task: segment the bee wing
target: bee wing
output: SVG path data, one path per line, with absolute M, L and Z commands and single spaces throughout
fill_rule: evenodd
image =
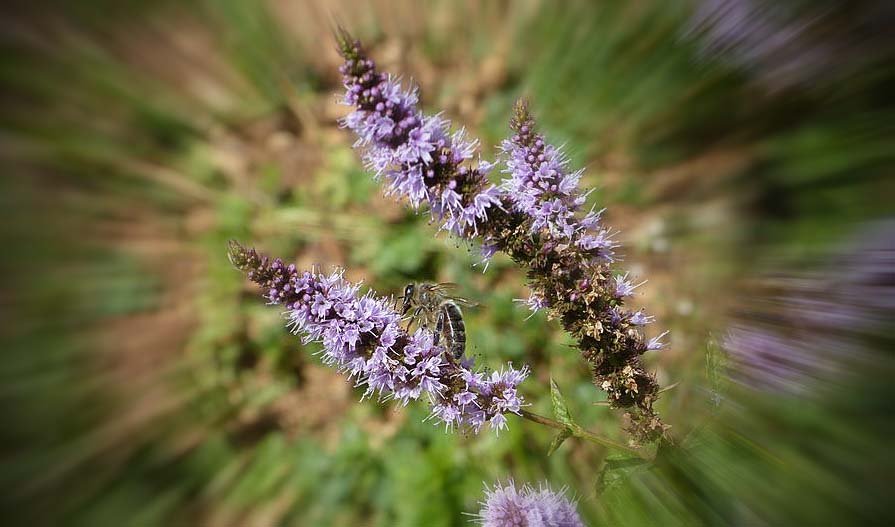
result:
M 432 291 L 438 293 L 443 299 L 450 300 L 460 305 L 470 307 L 478 306 L 479 304 L 462 297 L 446 294 L 445 292 L 458 288 L 458 284 L 449 282 L 440 282 L 432 285 Z
M 449 299 L 454 302 L 460 305 L 468 307 L 476 307 L 480 304 L 462 297 L 450 296 L 446 296 L 445 298 Z

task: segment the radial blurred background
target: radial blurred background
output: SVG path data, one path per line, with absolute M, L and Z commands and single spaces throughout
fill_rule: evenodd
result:
M 1 512 L 11 525 L 408 526 L 469 525 L 485 484 L 504 479 L 567 486 L 588 525 L 892 525 L 895 465 L 891 456 L 895 287 L 895 10 L 889 2 L 722 0 L 659 2 L 221 0 L 174 2 L 84 0 L 79 2 L 6 2 L 0 20 L 0 146 L 3 223 L 0 389 L 2 405 Z M 501 257 L 483 274 L 475 250 L 441 235 L 422 217 L 382 196 L 338 125 L 339 62 L 331 31 L 339 23 L 363 39 L 382 68 L 420 85 L 425 110 L 444 114 L 482 139 L 486 157 L 494 157 L 516 97 L 527 96 L 549 139 L 565 145 L 575 165 L 588 167 L 583 183 L 623 245 L 623 268 L 648 281 L 635 301 L 671 331 L 669 347 L 646 358 L 666 390 L 657 406 L 679 448 L 645 464 L 572 439 L 548 458 L 551 431 L 512 417 L 509 432 L 466 437 L 423 422 L 427 408 L 369 401 L 314 356 L 317 346 L 303 346 L 226 259 L 226 241 L 235 238 L 305 266 L 345 266 L 349 277 L 390 295 L 412 280 L 454 281 L 481 306 L 466 312 L 470 350 L 484 366 L 530 363 L 534 373 L 522 388 L 537 413 L 550 414 L 549 378 L 556 379 L 578 421 L 604 436 L 625 442 L 620 414 L 606 407 L 571 339 L 541 314 L 530 319 L 513 299 L 526 296 L 523 273 Z

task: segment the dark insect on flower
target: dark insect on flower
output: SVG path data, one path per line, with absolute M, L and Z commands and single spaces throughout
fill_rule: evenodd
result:
M 466 339 L 466 332 L 462 314 L 459 305 L 472 306 L 477 305 L 464 298 L 448 294 L 447 291 L 455 287 L 453 283 L 412 283 L 407 285 L 404 291 L 402 310 L 402 316 L 413 310 L 407 327 L 408 331 L 414 322 L 419 326 L 434 331 L 434 337 L 436 346 L 444 338 L 445 346 L 457 360 L 465 353 Z

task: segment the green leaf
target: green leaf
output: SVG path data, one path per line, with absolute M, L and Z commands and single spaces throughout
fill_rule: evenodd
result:
M 629 479 L 648 470 L 651 466 L 650 462 L 644 459 L 627 456 L 612 456 L 607 458 L 596 482 L 596 491 L 600 494 L 625 483 Z
M 568 410 L 563 396 L 554 380 L 551 378 L 550 384 L 551 388 L 551 397 L 553 409 L 553 413 L 556 419 L 571 428 L 578 426 L 573 421 Z
M 547 456 L 551 455 L 562 445 L 565 440 L 573 435 L 571 430 L 568 428 L 566 428 L 557 433 L 553 439 L 551 443 L 547 452 Z

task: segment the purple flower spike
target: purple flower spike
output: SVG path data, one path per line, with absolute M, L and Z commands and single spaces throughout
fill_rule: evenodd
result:
M 573 503 L 564 496 L 564 490 L 555 493 L 547 486 L 542 484 L 537 491 L 526 484 L 518 490 L 511 479 L 505 485 L 497 484 L 493 489 L 485 488 L 485 500 L 482 508 L 475 518 L 484 527 L 584 527 Z
M 463 129 L 451 135 L 449 122 L 438 115 L 426 116 L 417 108 L 418 98 L 416 89 L 404 91 L 397 80 L 375 70 L 374 62 L 364 55 L 359 42 L 342 33 L 339 37 L 340 50 L 346 61 L 341 68 L 345 90 L 342 102 L 355 110 L 340 122 L 343 126 L 352 130 L 359 137 L 354 146 L 362 148 L 365 163 L 377 176 L 385 176 L 388 185 L 387 193 L 406 198 L 415 209 L 424 204 L 428 205 L 432 218 L 440 223 L 442 228 L 460 237 L 469 238 L 479 234 L 481 224 L 487 221 L 490 210 L 501 206 L 498 189 L 489 183 L 486 175 L 492 166 L 486 162 L 473 162 L 478 142 L 467 140 Z
M 517 370 L 509 367 L 486 378 L 483 373 L 472 371 L 473 361 L 459 362 L 441 346 L 435 345 L 432 333 L 422 328 L 409 335 L 400 324 L 402 318 L 395 310 L 390 299 L 375 296 L 372 290 L 360 295 L 360 285 L 346 281 L 340 271 L 328 275 L 297 270 L 294 265 L 285 266 L 280 259 L 272 260 L 231 241 L 229 255 L 234 265 L 262 288 L 269 303 L 284 306 L 288 325 L 294 333 L 302 335 L 302 341 L 323 343 L 322 361 L 353 379 L 357 386 L 366 386 L 364 397 L 392 398 L 405 405 L 426 395 L 432 405 L 432 416 L 441 420 L 448 429 L 458 428 L 478 433 L 485 424 L 498 431 L 506 426 L 506 412 L 519 414 L 524 401 L 515 389 L 529 374 L 527 366 Z

